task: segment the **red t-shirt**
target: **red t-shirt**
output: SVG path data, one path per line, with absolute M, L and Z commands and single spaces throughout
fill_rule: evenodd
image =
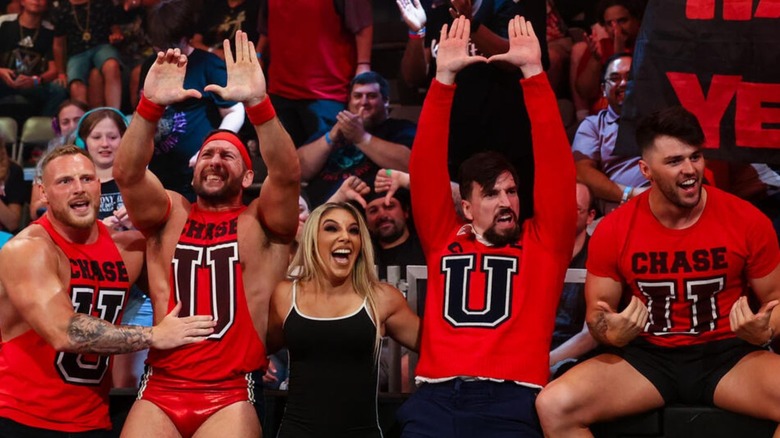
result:
M 641 335 L 650 342 L 665 347 L 685 346 L 734 337 L 729 321 L 729 313 L 734 302 L 748 291 L 747 280 L 765 277 L 780 263 L 780 253 L 774 231 L 768 218 L 749 203 L 711 186 L 706 186 L 707 200 L 703 213 L 693 226 L 680 230 L 665 228 L 650 211 L 649 191 L 628 202 L 604 218 L 597 228 L 590 242 L 587 269 L 592 274 L 613 279 L 625 285 L 623 300 L 628 300 L 633 293 L 647 305 L 650 312 L 648 324 Z

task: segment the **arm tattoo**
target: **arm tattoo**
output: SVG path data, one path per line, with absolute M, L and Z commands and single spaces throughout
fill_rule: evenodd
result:
M 600 343 L 609 345 L 610 343 L 607 336 L 608 327 L 607 323 L 606 318 L 603 312 L 598 314 L 597 320 L 593 323 L 589 322 L 587 323 L 592 336 Z
M 151 346 L 152 336 L 151 328 L 147 327 L 128 325 L 113 325 L 106 321 L 92 316 L 77 313 L 70 320 L 67 331 L 69 340 L 72 344 L 74 352 L 102 354 L 122 354 L 141 350 Z

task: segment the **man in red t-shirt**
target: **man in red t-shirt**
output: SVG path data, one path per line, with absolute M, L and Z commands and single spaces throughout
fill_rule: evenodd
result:
M 536 404 L 547 437 L 589 436 L 588 426 L 595 422 L 657 408 L 674 401 L 692 404 L 709 404 L 757 417 L 780 421 L 780 377 L 775 370 L 780 366 L 780 357 L 764 349 L 773 338 L 780 314 L 771 312 L 780 299 L 780 252 L 770 220 L 748 203 L 710 186 L 702 187 L 704 134 L 694 115 L 678 106 L 650 115 L 637 126 L 637 141 L 642 153 L 640 170 L 651 183 L 651 189 L 615 210 L 602 221 L 591 239 L 586 285 L 587 321 L 594 338 L 610 347 L 609 352 L 576 366 L 541 392 Z M 747 303 L 750 289 L 761 304 L 756 314 Z

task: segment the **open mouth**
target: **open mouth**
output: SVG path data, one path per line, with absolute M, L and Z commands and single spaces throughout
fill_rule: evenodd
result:
M 76 211 L 77 212 L 84 212 L 89 211 L 90 203 L 88 200 L 79 200 L 72 202 L 69 204 L 70 208 Z
M 351 253 L 352 255 L 352 250 L 346 248 L 342 248 L 336 250 L 331 253 L 333 258 L 337 264 L 344 265 L 348 265 L 350 258 Z
M 501 226 L 512 226 L 516 221 L 515 213 L 508 209 L 505 209 L 497 214 L 494 220 L 495 224 Z
M 691 191 L 695 189 L 697 185 L 697 179 L 695 178 L 690 178 L 683 181 L 678 184 L 679 187 L 686 191 Z

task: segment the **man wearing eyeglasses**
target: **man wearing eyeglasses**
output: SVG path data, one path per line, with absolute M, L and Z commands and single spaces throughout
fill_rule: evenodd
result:
M 620 53 L 608 58 L 602 77 L 602 91 L 608 102 L 608 108 L 584 119 L 578 129 L 572 144 L 573 154 L 576 163 L 577 179 L 587 185 L 598 199 L 602 211 L 606 214 L 622 203 L 644 191 L 649 187 L 649 183 L 641 173 L 638 166 L 639 157 L 618 156 L 614 154 L 618 130 L 618 121 L 620 116 L 632 61 L 631 53 Z

